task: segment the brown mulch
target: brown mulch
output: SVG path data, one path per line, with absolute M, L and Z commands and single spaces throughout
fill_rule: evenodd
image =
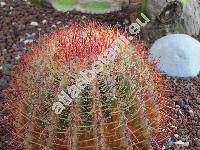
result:
M 0 6 L 0 120 L 6 120 L 6 113 L 2 111 L 6 102 L 2 90 L 8 86 L 10 78 L 10 71 L 18 59 L 22 51 L 27 50 L 27 46 L 26 42 L 29 42 L 50 31 L 68 24 L 71 21 L 81 22 L 85 22 L 93 20 L 98 20 L 99 22 L 112 24 L 124 28 L 128 23 L 128 14 L 122 11 L 115 13 L 104 15 L 92 15 L 84 14 L 77 12 L 73 12 L 61 13 L 54 10 L 50 8 L 39 8 L 30 4 L 25 0 L 0 0 L 5 2 L 6 4 L 4 7 Z M 183 79 L 184 78 L 178 78 L 166 77 L 167 79 L 170 91 L 170 97 L 173 101 L 172 106 L 175 111 L 172 111 L 172 115 L 176 122 L 172 124 L 173 134 L 169 135 L 169 149 L 186 150 L 200 150 L 200 75 L 199 77 Z M 5 150 L 10 150 L 9 144 L 10 137 L 9 132 L 6 127 L 0 124 L 0 149 Z M 172 143 L 180 140 L 184 142 L 189 142 L 189 145 L 180 147 Z M 38 23 L 38 26 L 33 26 L 29 24 L 34 21 Z

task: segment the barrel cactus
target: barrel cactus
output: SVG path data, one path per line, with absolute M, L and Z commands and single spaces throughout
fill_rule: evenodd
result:
M 88 150 L 99 149 L 130 149 L 147 150 L 153 145 L 159 145 L 163 140 L 166 129 L 165 122 L 167 119 L 167 114 L 166 109 L 167 105 L 164 82 L 161 78 L 162 77 L 156 70 L 155 64 L 152 64 L 147 61 L 148 54 L 142 44 L 136 40 L 125 40 L 129 39 L 126 33 L 121 32 L 114 27 L 93 22 L 80 25 L 73 23 L 48 35 L 43 37 L 30 47 L 29 52 L 24 52 L 18 64 L 13 68 L 11 85 L 5 92 L 7 99 L 7 103 L 10 114 L 9 121 L 13 137 L 11 143 L 15 149 L 25 149 L 29 150 L 42 149 L 60 150 L 65 149 L 83 149 Z M 97 60 L 102 63 L 102 70 L 96 73 L 94 78 L 87 83 L 83 89 L 79 89 L 80 91 L 77 97 L 72 98 L 72 93 L 69 92 L 69 87 L 76 84 L 85 70 L 89 70 Z M 107 58 L 108 55 L 104 55 L 107 49 L 111 52 L 117 49 L 117 53 L 112 53 L 114 57 Z M 55 105 L 59 103 L 65 107 L 61 111 L 56 111 Z M 65 99 L 59 99 L 65 97 L 62 95 L 66 95 L 72 99 L 71 103 L 66 103 Z

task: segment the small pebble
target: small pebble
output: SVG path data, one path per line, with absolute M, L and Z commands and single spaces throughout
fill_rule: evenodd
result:
M 172 138 L 170 137 L 169 136 L 166 144 L 166 146 L 167 148 L 172 146 L 173 144 Z
M 32 4 L 30 2 L 26 0 L 25 2 L 29 5 Z
M 87 17 L 83 15 L 81 18 L 84 19 L 88 18 Z
M 26 34 L 28 39 L 34 39 L 36 35 L 36 33 L 27 34 L 29 33 Z
M 0 2 L 0 4 L 2 7 L 6 5 L 6 3 L 4 2 Z
M 197 104 L 199 104 L 200 106 L 200 98 L 198 99 L 197 100 Z
M 43 19 L 45 20 L 42 20 L 42 23 L 45 24 L 47 23 L 47 20 Z
M 163 144 L 162 149 L 163 150 L 167 149 L 166 148 Z
M 20 38 L 20 42 L 24 41 L 25 39 L 26 38 L 22 37 Z
M 33 21 L 29 24 L 33 26 L 38 26 L 39 25 L 38 22 Z
M 181 145 L 187 147 L 189 146 L 189 142 L 177 141 L 178 142 L 174 142 L 174 144 L 179 145 Z
M 126 18 L 124 21 L 125 24 L 128 24 L 129 22 Z
M 57 21 L 56 24 L 58 25 L 62 23 L 61 21 Z
M 194 117 L 194 111 L 192 110 L 190 110 L 188 111 L 191 117 Z
M 185 142 L 184 146 L 188 147 L 189 146 L 189 142 Z
M 51 28 L 56 28 L 57 26 L 56 25 L 52 25 Z
M 3 68 L 4 67 L 0 66 L 0 70 L 3 70 Z
M 174 134 L 174 137 L 178 138 L 180 136 L 178 134 Z
M 12 22 L 12 26 L 17 26 L 17 23 L 16 22 Z
M 176 131 L 177 129 L 177 127 L 173 125 L 171 127 L 175 129 Z
M 7 85 L 7 81 L 3 78 L 1 78 L 0 81 L 0 88 L 5 87 Z
M 165 13 L 166 17 L 170 12 L 171 11 L 166 11 Z
M 182 111 L 180 110 L 178 110 L 178 114 L 183 115 Z
M 28 39 L 23 42 L 25 45 L 33 42 L 33 40 L 31 38 L 30 40 Z

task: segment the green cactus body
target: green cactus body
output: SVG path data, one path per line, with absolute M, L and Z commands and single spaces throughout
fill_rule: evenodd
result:
M 10 87 L 6 91 L 8 107 L 14 119 L 11 121 L 14 125 L 13 136 L 13 145 L 26 149 L 54 149 L 59 150 L 70 149 L 74 150 L 79 149 L 91 150 L 102 149 L 130 149 L 147 150 L 150 146 L 153 140 L 159 143 L 160 137 L 159 135 L 163 134 L 162 129 L 166 128 L 162 120 L 166 120 L 165 113 L 166 101 L 164 97 L 165 93 L 160 74 L 156 72 L 155 65 L 147 62 L 146 55 L 144 49 L 140 43 L 135 41 L 129 44 L 118 45 L 118 52 L 116 55 L 116 59 L 103 66 L 103 71 L 96 74 L 96 78 L 90 82 L 68 106 L 64 105 L 65 108 L 59 116 L 52 109 L 52 105 L 59 101 L 58 95 L 62 90 L 67 94 L 71 95 L 66 88 L 74 84 L 80 75 L 80 71 L 91 68 L 91 66 L 106 49 L 111 47 L 113 43 L 118 37 L 119 32 L 115 28 L 97 23 L 93 23 L 78 25 L 73 23 L 41 39 L 31 47 L 30 52 L 22 56 L 22 59 L 13 71 L 13 79 Z

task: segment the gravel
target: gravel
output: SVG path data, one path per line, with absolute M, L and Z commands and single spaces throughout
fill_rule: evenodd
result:
M 186 144 L 176 144 L 174 145 L 174 149 L 195 150 L 199 150 L 200 148 L 199 144 L 200 132 L 200 106 L 198 102 L 199 102 L 200 98 L 200 76 L 193 78 L 175 78 L 167 77 L 169 86 L 171 91 L 170 93 L 170 97 L 173 101 L 173 105 L 171 106 L 175 109 L 174 110 L 171 115 L 176 121 L 177 122 L 172 124 L 177 128 L 173 128 L 173 134 L 175 135 L 171 135 L 172 139 L 174 142 L 181 141 L 185 143 Z M 189 146 L 188 144 L 189 141 Z

